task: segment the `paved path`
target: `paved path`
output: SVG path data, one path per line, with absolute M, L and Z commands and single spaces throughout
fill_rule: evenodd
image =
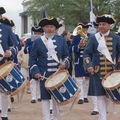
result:
M 17 99 L 15 96 L 15 101 L 12 105 L 12 112 L 9 113 L 9 120 L 42 120 L 42 118 L 40 108 L 40 102 L 34 103 L 36 104 L 31 104 L 30 101 L 30 94 L 25 94 L 22 100 L 23 101 L 19 103 L 18 104 Z M 85 103 L 81 105 L 79 105 L 76 103 L 75 103 L 71 112 L 67 114 L 64 114 L 62 117 L 61 115 L 61 120 L 97 120 L 98 116 L 99 115 L 93 116 L 91 116 L 90 113 L 92 109 L 92 107 L 91 100 L 89 103 Z M 115 105 L 116 109 L 114 111 L 118 112 L 117 113 L 113 112 L 113 106 L 111 105 L 109 105 L 108 120 L 120 120 L 120 105 Z M 61 107 L 61 111 L 62 110 L 66 111 L 66 106 L 62 106 L 64 107 Z M 89 99 L 90 101 L 90 98 Z

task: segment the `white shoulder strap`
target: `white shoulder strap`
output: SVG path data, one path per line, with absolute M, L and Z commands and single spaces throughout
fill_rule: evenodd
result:
M 44 44 L 48 50 L 47 43 L 47 39 L 44 35 L 40 37 L 42 38 L 41 39 Z
M 105 39 L 103 35 L 102 37 L 99 32 L 95 34 L 96 39 L 98 43 L 98 47 L 97 50 L 103 54 L 106 58 L 107 59 L 113 64 L 114 64 L 114 63 L 111 56 L 109 51 L 106 45 Z

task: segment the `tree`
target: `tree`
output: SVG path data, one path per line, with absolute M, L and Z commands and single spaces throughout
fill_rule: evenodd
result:
M 35 22 L 36 20 L 37 24 L 38 22 L 42 17 L 42 12 L 43 8 L 45 9 L 48 15 L 48 16 L 59 17 L 64 17 L 65 19 L 65 24 L 68 26 L 76 26 L 78 22 L 89 22 L 89 16 L 90 4 L 90 0 L 30 0 L 26 3 L 27 9 L 28 7 L 27 11 L 28 15 L 32 16 Z M 120 16 L 120 11 L 119 13 L 120 7 L 120 1 L 116 0 L 93 0 L 94 11 L 95 15 L 101 15 L 106 13 L 107 14 L 111 14 L 115 16 L 115 18 L 117 18 L 116 26 L 120 24 L 119 20 Z

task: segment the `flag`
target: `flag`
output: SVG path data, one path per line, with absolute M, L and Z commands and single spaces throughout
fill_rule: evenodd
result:
M 97 33 L 96 32 L 96 30 L 93 24 L 93 22 L 96 22 L 96 18 L 94 13 L 93 12 L 93 5 L 92 0 L 90 0 L 90 23 L 92 26 L 88 28 L 88 33 L 93 34 Z
M 47 18 L 47 14 L 45 8 L 42 8 L 42 18 Z
M 42 7 L 42 16 L 40 17 L 44 18 L 47 18 L 47 13 L 42 2 L 42 0 L 39 0 L 40 3 L 40 7 Z
M 96 18 L 94 13 L 93 12 L 93 4 L 92 0 L 90 0 L 90 22 L 92 23 L 96 21 Z

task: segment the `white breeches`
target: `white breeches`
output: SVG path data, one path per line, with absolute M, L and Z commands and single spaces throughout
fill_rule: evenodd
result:
M 31 94 L 32 100 L 38 100 L 36 99 L 41 98 L 40 93 L 40 82 L 41 81 L 32 79 L 30 80 L 30 84 Z
M 87 98 L 88 94 L 89 80 L 88 78 L 82 77 L 76 77 L 77 83 L 80 90 L 79 99 L 83 99 L 82 100 L 85 98 Z

